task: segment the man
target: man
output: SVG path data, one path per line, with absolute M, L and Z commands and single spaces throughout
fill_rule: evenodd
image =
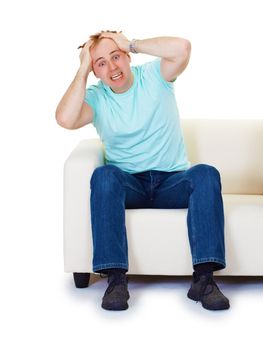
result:
M 127 286 L 128 254 L 125 221 L 125 208 L 188 208 L 187 223 L 194 270 L 192 283 L 187 295 L 191 299 L 201 302 L 203 307 L 210 310 L 229 309 L 229 301 L 221 292 L 213 279 L 213 271 L 223 269 L 225 265 L 224 236 L 224 217 L 221 190 L 220 175 L 214 167 L 203 164 L 190 167 L 186 155 L 173 88 L 173 83 L 186 67 L 189 60 L 191 47 L 188 40 L 174 37 L 160 37 L 142 40 L 129 40 L 121 33 L 106 31 L 91 36 L 80 52 L 80 67 L 73 81 L 57 107 L 56 116 L 58 124 L 68 129 L 80 128 L 92 121 L 105 147 L 106 164 L 95 169 L 91 179 L 91 215 L 94 252 L 93 261 L 93 271 L 108 274 L 108 286 L 102 301 L 102 308 L 109 310 L 124 310 L 128 308 L 129 291 Z M 157 57 L 153 60 L 140 66 L 130 67 L 131 57 L 129 52 L 148 54 Z M 91 70 L 100 81 L 86 89 L 87 79 Z

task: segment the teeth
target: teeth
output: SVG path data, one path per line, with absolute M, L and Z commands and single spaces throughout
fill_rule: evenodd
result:
M 116 77 L 120 75 L 122 73 L 120 72 L 116 74 L 111 77 Z
M 116 80 L 121 77 L 122 73 L 121 72 L 111 77 L 112 80 Z

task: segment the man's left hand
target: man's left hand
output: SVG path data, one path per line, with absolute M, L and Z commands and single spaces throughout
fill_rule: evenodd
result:
M 120 50 L 124 51 L 125 52 L 129 53 L 129 46 L 130 42 L 121 32 L 115 33 L 106 32 L 102 32 L 100 36 L 100 38 L 108 38 L 114 40 L 115 44 L 116 43 Z

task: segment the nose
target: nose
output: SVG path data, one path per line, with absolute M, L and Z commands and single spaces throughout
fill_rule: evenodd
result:
M 111 62 L 110 60 L 109 65 L 110 70 L 114 70 L 117 66 L 116 65 L 112 60 Z

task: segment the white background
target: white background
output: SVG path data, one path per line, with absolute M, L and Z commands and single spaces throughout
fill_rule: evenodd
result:
M 176 83 L 176 94 L 181 118 L 263 118 L 262 96 L 263 62 L 262 36 L 263 28 L 261 1 L 164 0 L 157 2 L 95 1 L 10 1 L 0 4 L 1 63 L 0 67 L 1 117 L 0 139 L 1 145 L 1 242 L 0 246 L 1 280 L 0 316 L 2 320 L 0 341 L 3 349 L 33 349 L 91 347 L 112 349 L 153 348 L 173 348 L 220 349 L 237 346 L 255 348 L 260 346 L 263 306 L 262 279 L 223 279 L 218 281 L 231 301 L 231 309 L 226 312 L 212 313 L 202 309 L 200 305 L 186 299 L 186 293 L 190 282 L 189 278 L 151 278 L 131 277 L 130 288 L 132 297 L 129 310 L 122 313 L 108 313 L 100 308 L 100 301 L 106 285 L 105 279 L 93 278 L 91 286 L 84 290 L 74 289 L 71 276 L 63 272 L 62 201 L 62 176 L 64 160 L 75 145 L 84 138 L 97 137 L 96 132 L 92 125 L 73 131 L 62 129 L 55 123 L 55 109 L 60 99 L 76 73 L 79 62 L 77 46 L 85 42 L 90 34 L 102 30 L 121 30 L 129 39 L 136 38 L 140 39 L 157 36 L 179 36 L 189 39 L 192 44 L 192 54 L 189 66 Z M 152 58 L 142 55 L 133 56 L 133 64 L 141 63 Z M 96 82 L 95 77 L 89 77 L 88 83 Z

